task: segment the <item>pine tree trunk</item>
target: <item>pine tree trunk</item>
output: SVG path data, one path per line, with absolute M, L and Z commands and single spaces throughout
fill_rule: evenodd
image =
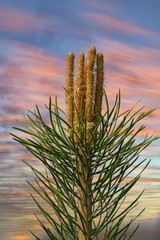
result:
M 80 240 L 89 240 L 91 239 L 92 231 L 92 219 L 88 220 L 90 218 L 92 211 L 92 203 L 91 188 L 92 184 L 91 173 L 91 168 L 88 168 L 87 165 L 87 160 L 83 155 L 82 151 L 80 149 L 79 151 L 81 155 L 82 153 L 83 159 L 83 165 L 79 158 L 78 160 L 79 166 L 79 176 L 83 189 L 79 187 L 78 188 L 78 195 L 80 199 L 78 201 L 78 208 L 80 212 L 84 218 L 86 222 L 86 224 L 84 224 L 84 228 L 81 220 L 79 216 L 78 217 L 78 223 L 81 228 L 84 229 L 85 233 L 85 234 L 79 229 L 78 235 L 79 239 Z M 90 175 L 89 176 L 87 180 L 88 171 L 90 171 Z M 84 170 L 84 174 L 83 172 Z M 87 230 L 88 228 L 88 232 Z

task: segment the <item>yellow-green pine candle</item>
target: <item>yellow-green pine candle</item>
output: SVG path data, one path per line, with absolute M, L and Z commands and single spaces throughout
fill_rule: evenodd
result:
M 90 193 L 89 192 L 89 190 L 86 185 L 85 180 L 87 177 L 86 158 L 83 153 L 83 152 L 80 147 L 79 149 L 80 143 L 76 137 L 75 136 L 75 141 L 78 145 L 79 152 L 81 156 L 83 156 L 81 160 L 79 157 L 77 158 L 78 162 L 78 177 L 80 181 L 83 188 L 82 190 L 82 188 L 78 186 L 78 197 L 79 195 L 78 204 L 78 208 L 80 212 L 84 219 L 85 219 L 87 223 L 90 216 L 91 212 L 89 206 L 91 206 L 91 203 L 86 200 L 86 194 Z M 74 129 L 79 130 L 78 118 L 78 114 L 80 118 L 82 113 L 82 119 L 80 120 L 83 120 L 85 111 L 85 106 L 84 102 L 81 110 L 82 96 L 84 97 L 85 96 L 85 92 L 86 86 L 85 87 L 84 68 L 84 53 L 80 52 L 78 56 L 77 66 L 77 70 L 75 86 L 74 90 L 75 94 L 75 104 L 77 109 L 77 113 L 75 110 L 75 120 Z M 85 236 L 83 232 L 79 229 L 78 237 L 82 240 L 85 240 Z M 83 225 L 80 216 L 78 216 L 78 224 L 83 230 Z M 91 234 L 91 222 L 90 220 L 89 226 L 90 236 Z M 88 222 L 86 226 L 85 224 L 85 232 L 87 232 L 87 228 Z M 81 161 L 83 161 L 84 165 L 83 165 Z
M 78 122 L 78 116 L 79 114 L 79 118 L 81 115 L 81 108 L 82 96 L 84 96 L 85 92 L 85 88 L 84 71 L 84 53 L 82 52 L 80 52 L 78 56 L 77 67 L 76 79 L 74 91 L 75 93 L 75 103 L 77 110 L 77 112 L 75 110 L 75 124 L 79 123 Z M 83 106 L 82 111 L 83 115 L 82 116 L 84 115 L 85 107 L 84 103 Z M 78 115 L 77 115 L 77 113 L 78 111 Z
M 95 97 L 94 114 L 94 120 L 96 119 L 96 115 L 98 111 L 101 113 L 102 107 L 103 90 L 104 75 L 103 64 L 103 54 L 100 52 L 97 53 L 96 62 L 97 67 L 96 76 L 96 82 L 95 93 Z
M 86 76 L 86 88 L 87 86 L 86 93 L 86 105 L 88 105 L 87 108 L 87 120 L 88 122 L 92 122 L 93 112 L 92 114 L 93 101 L 94 85 L 94 68 L 96 52 L 96 48 L 93 46 L 89 48 L 86 64 L 85 72 Z
M 73 115 L 74 113 L 74 105 L 72 105 L 72 102 L 71 97 L 72 97 L 74 101 L 74 87 L 73 89 L 74 81 L 74 56 L 73 52 L 69 52 L 67 61 L 67 65 L 66 80 L 66 90 L 70 93 L 68 94 L 66 91 L 66 96 L 67 102 L 66 100 L 67 106 L 67 122 L 71 127 L 71 116 L 72 106 L 73 108 Z M 70 96 L 68 95 L 70 94 Z M 69 129 L 68 130 L 69 132 Z

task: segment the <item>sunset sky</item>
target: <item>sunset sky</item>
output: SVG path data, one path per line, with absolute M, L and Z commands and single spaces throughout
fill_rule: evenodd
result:
M 22 147 L 13 140 L 9 132 L 19 134 L 12 127 L 21 125 L 16 120 L 23 120 L 22 113 L 28 114 L 27 110 L 33 110 L 36 104 L 38 105 L 44 115 L 48 114 L 43 104 L 48 104 L 49 96 L 54 100 L 55 95 L 58 95 L 58 105 L 66 111 L 64 86 L 65 87 L 66 60 L 69 51 L 73 51 L 76 57 L 81 50 L 86 54 L 89 47 L 94 45 L 98 51 L 102 51 L 104 55 L 105 78 L 104 84 L 111 106 L 120 87 L 122 98 L 122 112 L 128 109 L 141 99 L 138 107 L 145 106 L 145 110 L 157 108 L 152 114 L 142 121 L 146 126 L 139 137 L 145 137 L 146 132 L 150 135 L 160 135 L 160 7 L 160 0 L 136 0 L 132 1 L 126 0 L 54 0 L 29 0 L 0 0 L 0 161 L 0 214 L 0 233 L 3 240 L 33 240 L 29 230 L 44 235 L 33 213 L 39 213 L 30 195 L 31 189 L 24 180 L 28 179 L 33 181 L 34 177 L 32 172 L 21 160 L 25 159 L 35 166 L 40 167 L 39 162 Z M 137 208 L 137 214 L 143 207 L 147 208 L 140 218 L 141 222 L 153 219 L 156 223 L 160 218 L 160 140 L 157 140 L 142 153 L 143 158 L 153 159 L 143 174 L 137 186 L 129 197 L 131 201 L 142 189 L 146 189 Z M 102 111 L 105 112 L 105 104 Z

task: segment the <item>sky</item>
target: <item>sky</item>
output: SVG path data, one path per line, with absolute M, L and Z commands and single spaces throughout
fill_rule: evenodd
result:
M 30 1 L 24 0 L 0 0 L 0 161 L 0 195 L 0 229 L 2 240 L 33 240 L 29 230 L 43 235 L 34 215 L 38 211 L 30 195 L 31 189 L 24 180 L 28 179 L 33 181 L 34 177 L 31 171 L 21 160 L 25 160 L 40 168 L 40 163 L 21 146 L 13 140 L 9 132 L 17 133 L 12 127 L 21 126 L 17 120 L 23 121 L 22 112 L 26 115 L 28 110 L 33 110 L 37 103 L 43 114 L 48 115 L 43 104 L 47 104 L 51 95 L 53 102 L 55 95 L 58 95 L 58 106 L 66 110 L 64 89 L 65 85 L 66 62 L 68 53 L 73 50 L 76 58 L 81 50 L 87 55 L 88 47 L 93 46 L 103 53 L 105 73 L 104 86 L 111 105 L 120 88 L 122 99 L 122 111 L 127 110 L 140 99 L 139 107 L 145 106 L 145 110 L 157 108 L 152 114 L 144 119 L 142 123 L 146 125 L 146 129 L 142 131 L 140 138 L 144 137 L 146 133 L 150 135 L 160 135 L 160 64 L 160 0 L 136 0 L 132 1 L 126 0 L 91 0 L 58 0 L 34 0 Z M 144 193 L 137 208 L 137 212 L 146 207 L 145 212 L 139 218 L 145 227 L 151 224 L 156 227 L 160 220 L 160 140 L 156 140 L 142 153 L 142 157 L 152 159 L 150 164 L 143 174 L 140 180 L 130 196 L 129 201 L 145 187 Z M 103 113 L 106 108 L 103 104 Z M 143 238 L 147 240 L 148 235 Z

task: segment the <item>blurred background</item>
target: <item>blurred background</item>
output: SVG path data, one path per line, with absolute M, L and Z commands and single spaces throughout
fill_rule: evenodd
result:
M 36 103 L 45 117 L 48 113 L 43 104 L 48 104 L 50 95 L 54 103 L 54 96 L 58 94 L 58 106 L 66 110 L 64 89 L 65 85 L 66 62 L 68 51 L 74 51 L 76 59 L 79 52 L 83 51 L 87 55 L 88 48 L 93 45 L 104 54 L 105 70 L 105 87 L 111 106 L 120 87 L 122 98 L 122 112 L 128 109 L 136 102 L 141 99 L 138 107 L 145 106 L 145 110 L 157 108 L 154 112 L 141 122 L 147 126 L 138 137 L 142 140 L 146 133 L 150 135 L 160 135 L 160 40 L 160 0 L 136 0 L 132 1 L 122 0 L 94 0 L 90 1 L 84 0 L 70 0 L 52 1 L 34 0 L 30 1 L 24 0 L 0 0 L 0 7 L 0 179 L 0 240 L 33 240 L 32 235 L 28 232 L 31 230 L 40 236 L 44 235 L 34 215 L 39 212 L 30 195 L 31 189 L 24 180 L 34 181 L 34 176 L 29 168 L 20 160 L 25 160 L 36 167 L 42 169 L 39 161 L 29 154 L 27 150 L 12 140 L 8 132 L 17 133 L 12 127 L 21 125 L 17 120 L 23 121 L 22 113 L 27 114 L 27 110 L 33 110 Z M 141 153 L 141 158 L 152 159 L 150 164 L 143 174 L 139 182 L 128 196 L 128 205 L 144 188 L 145 191 L 134 211 L 126 218 L 126 222 L 141 211 L 144 206 L 146 208 L 142 215 L 136 220 L 136 224 L 142 224 L 132 240 L 160 240 L 160 140 L 157 140 Z M 103 113 L 106 109 L 103 104 Z

